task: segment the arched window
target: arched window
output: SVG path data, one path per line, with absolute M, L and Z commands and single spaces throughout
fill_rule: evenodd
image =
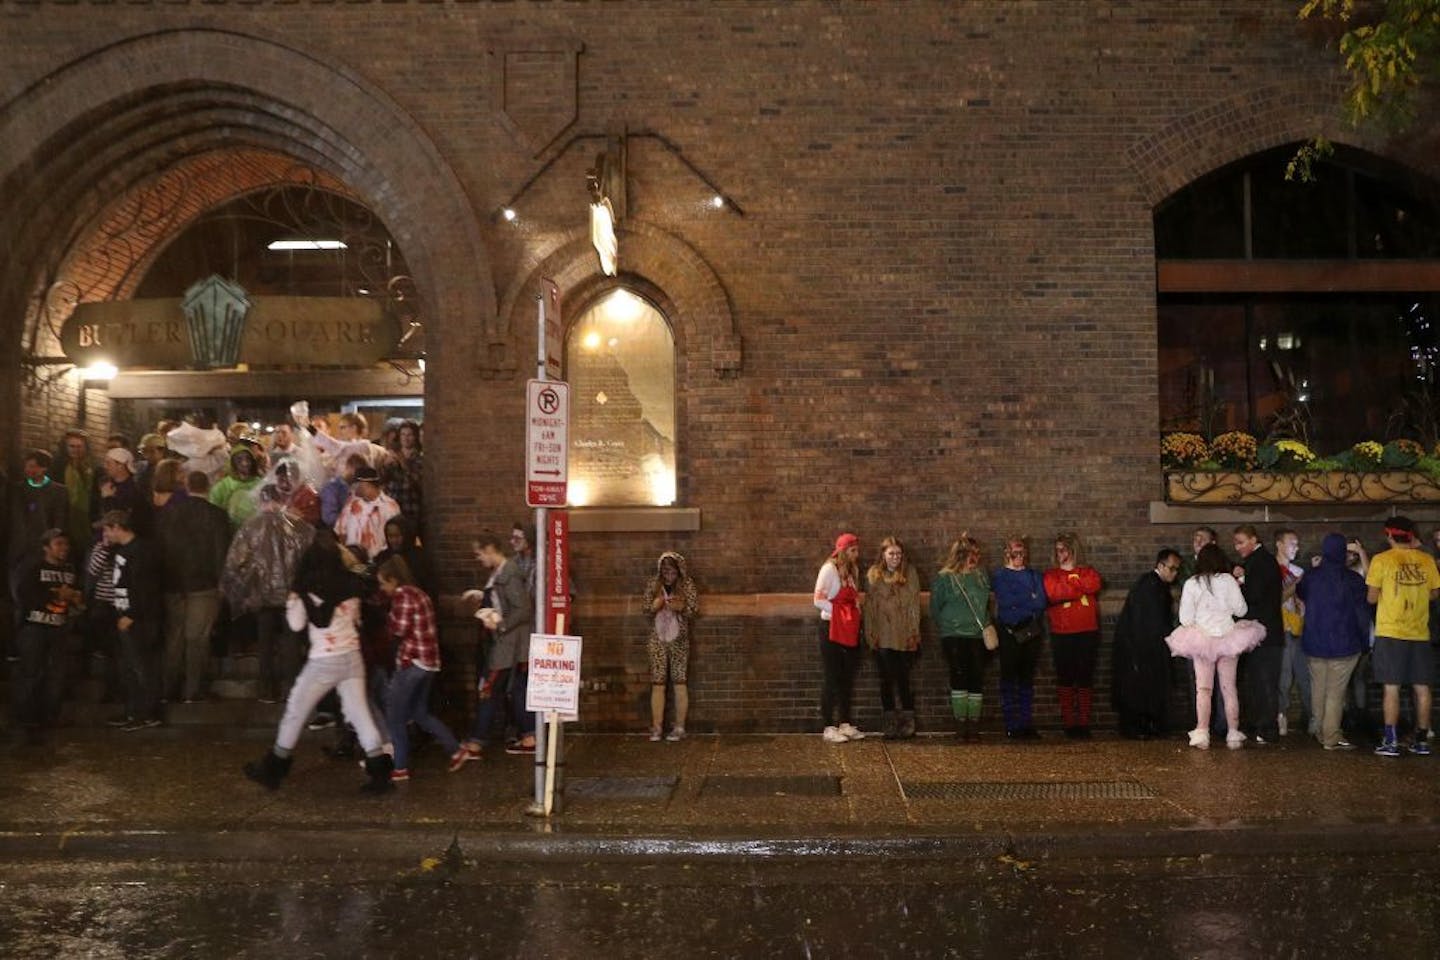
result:
M 571 506 L 671 506 L 676 500 L 675 341 L 666 317 L 650 301 L 624 286 L 611 289 L 578 315 L 569 328 L 565 352 L 566 377 L 571 385 L 569 488 Z
M 1434 378 L 1440 351 L 1440 192 L 1430 182 L 1367 153 L 1341 148 L 1317 168 L 1314 183 L 1285 181 L 1284 165 L 1294 151 L 1293 145 L 1249 157 L 1191 184 L 1162 203 L 1155 212 L 1161 429 L 1193 429 L 1212 435 L 1231 429 L 1299 435 L 1325 450 L 1340 450 L 1360 440 L 1409 436 L 1435 443 L 1440 386 Z

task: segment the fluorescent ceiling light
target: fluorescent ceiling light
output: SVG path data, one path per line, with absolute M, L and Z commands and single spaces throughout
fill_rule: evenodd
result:
M 289 239 L 272 241 L 267 248 L 272 251 L 323 250 L 340 250 L 347 249 L 347 245 L 343 241 L 328 239 Z

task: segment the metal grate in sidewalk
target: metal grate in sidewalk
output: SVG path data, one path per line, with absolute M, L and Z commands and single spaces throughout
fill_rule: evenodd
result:
M 809 797 L 841 795 L 840 777 L 825 775 L 801 775 L 797 776 L 706 776 L 702 784 L 701 795 L 707 797 L 736 797 L 804 796 Z
M 679 779 L 675 776 L 663 777 L 609 777 L 575 778 L 568 781 L 565 787 L 566 795 L 573 799 L 608 800 L 667 800 Z
M 1156 794 L 1150 787 L 1136 781 L 1066 781 L 1044 782 L 924 781 L 918 782 L 901 782 L 904 793 L 908 799 L 927 799 L 999 801 L 1038 800 L 1142 800 L 1155 798 Z

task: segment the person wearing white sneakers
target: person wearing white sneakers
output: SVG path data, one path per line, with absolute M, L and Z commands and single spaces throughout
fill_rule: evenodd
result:
M 814 589 L 813 602 L 820 612 L 818 637 L 823 668 L 821 703 L 822 721 L 825 725 L 822 735 L 826 742 L 837 743 L 863 739 L 865 735 L 851 723 L 851 706 L 854 678 L 859 658 L 860 616 L 861 595 L 858 590 L 859 539 L 852 533 L 843 533 L 835 541 L 834 549 L 820 569 Z
M 1207 750 L 1210 744 L 1209 726 L 1213 686 L 1217 670 L 1222 690 L 1228 731 L 1225 742 L 1230 749 L 1240 749 L 1246 737 L 1239 729 L 1240 705 L 1236 685 L 1237 656 L 1260 645 L 1266 633 L 1265 627 L 1255 621 L 1235 619 L 1246 614 L 1247 606 L 1237 582 L 1228 571 L 1230 564 L 1218 546 L 1208 543 L 1199 553 L 1195 576 L 1186 581 L 1182 594 L 1179 617 L 1180 625 L 1165 639 L 1173 654 L 1191 659 L 1195 668 L 1197 722 L 1189 737 L 1190 746 Z

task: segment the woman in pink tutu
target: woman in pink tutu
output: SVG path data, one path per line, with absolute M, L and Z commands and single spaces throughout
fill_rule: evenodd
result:
M 1239 700 L 1236 685 L 1237 660 L 1239 655 L 1258 646 L 1265 636 L 1265 628 L 1254 620 L 1236 620 L 1248 611 L 1240 587 L 1228 570 L 1230 565 L 1219 547 L 1212 543 L 1203 547 L 1197 558 L 1196 575 L 1185 582 L 1180 605 L 1180 625 L 1165 639 L 1173 654 L 1190 658 L 1194 661 L 1197 725 L 1189 734 L 1190 746 L 1208 750 L 1210 740 L 1209 725 L 1214 679 L 1218 669 L 1228 729 L 1226 744 L 1231 749 L 1239 749 L 1246 738 L 1239 730 Z

